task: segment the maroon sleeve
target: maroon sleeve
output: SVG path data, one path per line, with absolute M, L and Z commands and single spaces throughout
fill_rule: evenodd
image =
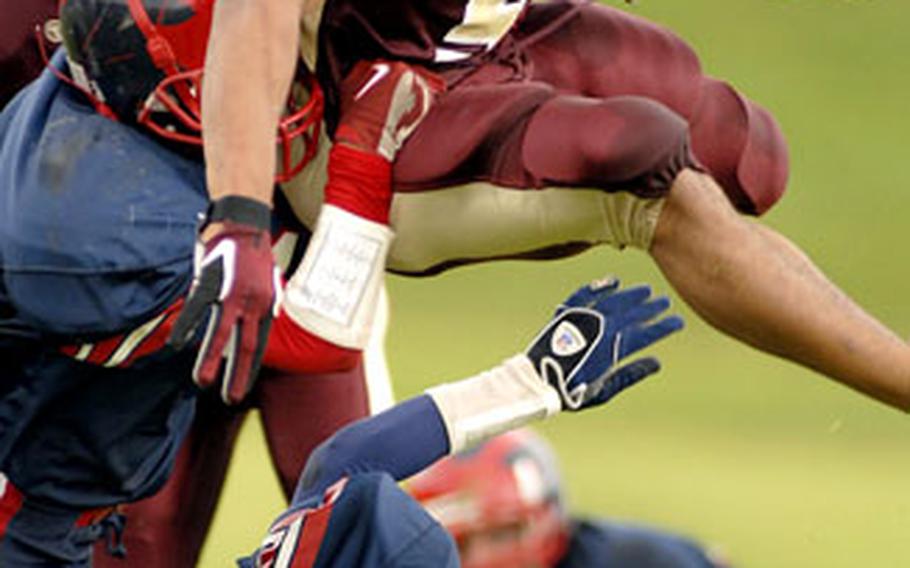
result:
M 0 75 L 0 105 L 0 109 L 26 84 L 38 76 L 44 66 L 34 34 L 35 27 L 42 24 L 57 13 L 57 0 L 0 0 Z

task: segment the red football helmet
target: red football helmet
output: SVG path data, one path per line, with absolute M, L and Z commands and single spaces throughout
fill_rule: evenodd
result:
M 60 27 L 74 85 L 88 95 L 102 114 L 125 122 L 141 124 L 166 139 L 198 145 L 202 143 L 201 128 L 201 96 L 203 68 L 215 0 L 60 0 Z M 315 154 L 323 112 L 323 96 L 313 76 L 301 66 L 298 83 L 310 93 L 303 104 L 289 102 L 287 111 L 278 128 L 278 142 L 282 151 L 278 181 L 285 181 L 298 173 Z M 292 142 L 298 139 L 303 142 L 303 150 L 292 151 Z
M 548 444 L 530 430 L 518 430 L 497 437 L 476 449 L 445 459 L 412 479 L 408 484 L 408 490 L 453 536 L 457 542 L 463 568 L 548 568 L 555 566 L 567 549 L 569 530 L 556 460 Z

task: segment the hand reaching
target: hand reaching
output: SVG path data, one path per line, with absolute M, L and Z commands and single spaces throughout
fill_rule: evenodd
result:
M 669 306 L 669 300 L 662 296 L 651 298 L 651 290 L 647 285 L 620 290 L 618 279 L 605 279 L 579 289 L 557 308 L 554 316 L 528 348 L 527 353 L 539 374 L 559 393 L 564 410 L 575 411 L 605 403 L 620 392 L 659 370 L 659 362 L 653 357 L 640 358 L 617 368 L 617 364 L 626 357 L 683 328 L 683 320 L 675 315 L 657 319 Z

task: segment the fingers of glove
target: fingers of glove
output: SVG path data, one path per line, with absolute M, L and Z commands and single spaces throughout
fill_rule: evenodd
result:
M 223 279 L 223 269 L 219 266 L 209 266 L 201 275 L 198 282 L 193 288 L 171 331 L 168 341 L 175 349 L 183 349 L 192 338 L 195 331 L 202 322 L 207 311 L 212 306 L 220 299 Z
M 592 384 L 589 389 L 590 399 L 584 404 L 585 408 L 606 403 L 621 392 L 634 385 L 660 370 L 660 363 L 655 357 L 646 357 L 632 362 L 616 370 L 596 384 Z
M 628 328 L 622 332 L 618 353 L 616 359 L 618 360 L 649 346 L 669 335 L 684 329 L 684 321 L 680 316 L 672 315 L 649 324 L 639 325 Z
M 206 363 L 206 359 L 215 333 L 221 320 L 221 306 L 217 304 L 212 307 L 206 327 L 206 332 L 199 347 L 196 358 L 192 375 L 194 381 L 202 388 L 208 388 L 214 381 L 214 374 L 204 376 L 200 373 Z
M 204 388 L 213 384 L 217 381 L 219 368 L 225 352 L 225 348 L 229 341 L 236 325 L 239 315 L 236 310 L 226 311 L 223 306 L 218 311 L 218 317 L 211 320 L 207 330 L 206 337 L 201 345 L 194 374 L 194 380 L 199 386 Z
M 558 314 L 568 308 L 575 307 L 590 307 L 614 293 L 619 286 L 620 281 L 613 277 L 606 277 L 606 278 L 595 281 L 578 289 L 563 302 L 558 307 L 556 313 Z
M 236 404 L 243 400 L 251 388 L 261 360 L 268 331 L 268 317 L 261 319 L 242 319 L 236 327 L 238 334 L 234 337 L 233 345 L 228 346 L 230 354 L 229 358 L 232 363 L 226 368 L 222 390 L 222 397 L 227 404 Z
M 598 301 L 594 308 L 599 312 L 608 317 L 624 312 L 647 301 L 651 294 L 651 288 L 646 285 L 642 285 L 617 291 Z
M 645 323 L 653 319 L 670 307 L 670 299 L 664 296 L 659 297 L 653 298 L 620 313 L 614 315 L 615 326 L 621 328 L 632 325 Z

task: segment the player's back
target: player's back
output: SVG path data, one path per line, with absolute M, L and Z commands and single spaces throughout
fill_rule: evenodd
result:
M 272 526 L 261 547 L 254 556 L 240 561 L 241 567 L 290 565 L 308 558 L 313 567 L 352 568 L 367 568 L 378 566 L 393 568 L 421 568 L 425 567 L 452 568 L 458 566 L 456 547 L 450 536 L 415 500 L 402 491 L 387 473 L 372 472 L 351 475 L 328 489 L 324 495 L 309 493 L 295 497 L 291 507 Z M 284 559 L 288 564 L 279 564 L 278 559 Z
M 634 566 L 638 568 L 716 568 L 713 563 L 696 543 L 684 537 L 643 526 L 627 525 L 599 520 L 574 519 L 572 523 L 569 549 L 556 568 L 588 568 L 596 566 Z

